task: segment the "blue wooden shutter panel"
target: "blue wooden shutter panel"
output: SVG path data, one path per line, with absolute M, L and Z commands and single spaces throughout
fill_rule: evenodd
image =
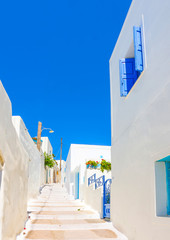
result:
M 135 70 L 141 72 L 143 71 L 143 60 L 142 45 L 141 27 L 138 27 L 134 26 L 133 29 L 134 44 L 134 48 L 135 62 Z
M 127 95 L 136 81 L 137 77 L 137 73 L 135 69 L 135 59 L 133 58 L 126 58 L 128 59 L 122 58 L 124 59 L 120 59 L 119 63 L 120 77 L 120 97 L 127 96 Z

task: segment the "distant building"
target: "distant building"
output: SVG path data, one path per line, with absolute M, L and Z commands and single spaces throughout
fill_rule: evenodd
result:
M 57 179 L 57 164 L 52 168 L 46 167 L 46 183 L 56 183 Z M 41 137 L 41 142 L 42 140 L 41 147 L 41 148 L 44 153 L 48 153 L 47 154 L 52 156 L 53 154 L 53 150 L 52 146 L 48 137 Z
M 79 199 L 83 200 L 84 198 L 84 190 L 85 180 L 86 164 L 85 164 L 88 160 L 92 160 L 99 161 L 103 158 L 107 160 L 107 161 L 111 161 L 111 146 L 91 145 L 75 144 L 71 144 L 67 158 L 66 163 L 66 187 L 70 195 L 72 195 L 75 199 Z
M 66 161 L 65 160 L 61 160 L 61 182 L 63 185 L 66 181 Z M 60 170 L 60 160 L 56 160 L 57 165 L 59 170 Z
M 53 149 L 48 137 L 41 137 L 42 144 L 41 145 L 42 151 L 48 153 L 46 154 L 52 155 L 53 153 Z

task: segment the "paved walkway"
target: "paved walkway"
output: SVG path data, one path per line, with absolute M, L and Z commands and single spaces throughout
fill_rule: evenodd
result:
M 86 206 L 78 200 L 70 200 L 68 195 L 65 189 L 59 184 L 53 184 L 49 185 L 45 185 L 42 191 L 40 196 L 34 201 L 30 202 L 28 209 L 29 215 L 29 219 L 26 224 L 26 226 L 18 239 L 34 240 L 33 239 L 39 240 L 46 239 L 50 240 L 54 239 L 59 240 L 76 240 L 80 239 L 89 240 L 95 239 L 102 240 L 117 240 L 117 239 L 121 240 L 125 239 L 119 232 L 114 229 L 111 223 L 100 219 L 99 214 L 94 211 Z

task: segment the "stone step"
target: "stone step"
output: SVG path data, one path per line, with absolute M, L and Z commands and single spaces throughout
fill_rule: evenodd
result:
M 64 207 L 58 206 L 42 206 L 38 207 L 37 205 L 37 207 L 29 206 L 27 209 L 27 211 L 35 212 L 36 211 L 55 211 L 53 212 L 58 211 L 72 211 L 87 210 L 87 206 L 86 208 L 83 206 L 62 206 Z
M 101 239 L 99 240 L 108 239 L 106 240 L 113 239 L 117 239 L 117 236 L 115 232 L 109 229 L 95 229 L 91 230 L 56 230 L 58 231 L 52 230 L 33 230 L 29 231 L 25 237 L 25 239 L 30 239 L 28 240 L 37 239 L 44 239 L 53 240 L 51 239 L 60 240 L 65 240 L 65 239 L 69 240 L 92 239 Z
M 64 219 L 59 220 L 57 219 L 38 219 L 34 220 L 31 220 L 30 223 L 33 224 L 56 224 L 60 225 L 62 224 L 64 225 L 73 224 L 71 225 L 76 224 L 91 224 L 102 223 L 102 224 L 107 222 L 102 219 L 74 219 L 76 220 Z
M 45 203 L 43 202 L 48 203 L 46 202 L 51 203 L 55 203 L 55 201 L 58 205 L 59 204 L 64 202 L 64 205 L 66 203 L 70 204 L 68 203 L 74 203 L 76 204 L 81 201 L 77 201 L 69 200 L 62 201 L 56 200 L 58 201 L 54 200 L 51 201 L 49 199 L 48 201 L 43 199 L 44 200 L 39 201 L 41 200 L 38 199 L 34 200 L 33 202 L 33 200 L 29 203 Z
M 17 240 L 58 240 L 124 240 L 128 240 L 114 228 L 111 222 L 107 222 L 101 219 L 98 213 L 82 203 L 80 200 L 73 200 L 65 191 L 59 184 L 50 184 L 42 188 L 41 195 L 36 199 L 30 201 L 27 208 L 29 216 L 29 218 L 22 233 L 17 237 Z
M 87 215 L 87 214 L 91 215 L 95 214 L 95 211 L 89 210 L 83 210 L 77 211 L 79 210 L 71 211 L 73 210 L 69 211 L 65 210 L 67 211 L 41 211 L 43 210 L 39 211 L 31 212 L 31 215 L 55 215 L 53 216 L 64 215 L 62 216 L 67 215 Z
M 71 214 L 66 215 L 60 214 L 62 215 L 45 215 L 35 214 L 31 213 L 31 219 L 55 219 L 59 220 L 64 219 L 73 219 L 71 220 L 75 219 L 73 220 L 78 219 L 99 219 L 100 215 L 99 217 L 99 214 L 94 214 L 88 215 L 90 214 L 85 214 L 79 215 L 81 214 L 75 215 L 69 215 Z
M 26 225 L 29 230 L 85 230 L 102 229 L 108 229 L 112 230 L 112 224 L 100 223 L 93 223 L 87 224 L 89 223 L 83 224 L 50 224 L 52 223 L 46 224 L 32 224 L 30 223 Z
M 55 203 L 51 202 L 53 203 L 46 202 L 40 203 L 42 202 L 37 203 L 39 202 L 32 202 L 34 203 L 29 203 L 28 206 L 31 207 L 40 207 L 44 206 L 49 207 L 67 207 L 65 208 L 70 207 L 81 207 L 85 205 L 81 203 L 77 203 L 77 204 L 73 202 L 67 203 L 69 202 L 62 203 L 64 202 L 59 203 L 57 202 Z

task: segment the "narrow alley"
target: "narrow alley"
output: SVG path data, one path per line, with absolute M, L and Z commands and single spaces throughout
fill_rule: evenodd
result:
M 41 192 L 40 196 L 35 200 L 30 203 L 28 207 L 28 220 L 26 224 L 25 228 L 21 234 L 17 239 L 30 239 L 28 240 L 37 239 L 54 239 L 58 240 L 67 239 L 71 240 L 76 239 L 98 239 L 102 240 L 107 239 L 124 239 L 116 229 L 114 229 L 111 222 L 108 222 L 101 219 L 100 218 L 99 214 L 83 204 L 80 200 L 71 200 L 68 195 L 65 189 L 59 184 L 51 184 L 49 185 L 45 185 Z

